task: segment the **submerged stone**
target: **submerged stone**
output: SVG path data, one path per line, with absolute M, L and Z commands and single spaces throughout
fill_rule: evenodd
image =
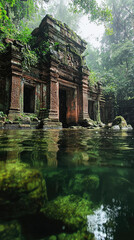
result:
M 73 193 L 80 193 L 91 192 L 91 190 L 96 190 L 99 186 L 99 177 L 96 175 L 89 175 L 85 176 L 82 174 L 76 174 L 74 178 L 70 180 L 69 184 L 69 188 L 71 189 Z
M 83 231 L 78 231 L 74 233 L 70 234 L 62 233 L 58 235 L 57 240 L 94 240 L 94 235 L 86 231 L 87 230 L 81 230 Z
M 87 222 L 87 215 L 88 215 L 92 214 L 91 205 L 92 203 L 89 201 L 81 198 L 75 195 L 69 195 L 67 196 L 60 196 L 53 200 L 49 202 L 48 203 L 45 208 L 44 207 L 41 211 L 47 218 L 52 220 L 53 221 L 55 220 L 60 222 L 64 228 L 66 230 L 73 231 L 81 229 L 86 226 Z
M 5 222 L 0 222 L 0 240 L 12 240 L 10 239 L 17 240 L 22 240 L 24 239 L 21 234 L 21 227 L 18 221 L 14 220 L 13 221 Z
M 29 169 L 27 165 L 18 162 L 14 163 L 6 163 L 0 167 L 0 217 L 3 218 L 14 218 L 23 216 L 29 214 L 33 214 L 37 212 L 40 208 L 44 206 L 45 202 L 47 199 L 46 184 L 40 172 L 34 169 L 33 170 Z

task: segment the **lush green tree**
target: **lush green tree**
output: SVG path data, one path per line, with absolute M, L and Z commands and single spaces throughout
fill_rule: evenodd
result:
M 76 12 L 78 11 L 82 12 L 86 14 L 88 14 L 88 16 L 91 21 L 95 21 L 98 20 L 96 21 L 106 22 L 113 19 L 112 18 L 112 17 L 110 9 L 108 8 L 106 4 L 105 5 L 103 1 L 103 5 L 99 6 L 96 0 L 74 0 L 72 1 L 73 3 L 74 11 Z
M 33 13 L 35 13 L 38 6 L 37 1 L 33 0 L 0 0 L 0 30 L 4 37 L 10 37 L 17 38 L 18 36 L 18 32 L 23 29 L 23 34 L 21 34 L 21 35 L 25 36 L 26 33 L 26 37 L 26 39 L 28 35 L 30 31 L 29 30 L 26 26 L 25 28 L 22 23 L 24 19 L 28 19 L 31 17 Z M 22 41 L 23 40 L 25 40 L 25 37 L 23 37 Z
M 110 24 L 109 28 L 113 27 L 113 34 L 111 35 L 104 34 L 102 42 L 102 47 L 100 51 L 88 49 L 87 63 L 92 70 L 96 72 L 97 77 L 103 82 L 105 93 L 114 95 L 118 103 L 125 99 L 129 99 L 134 97 L 134 38 L 133 40 L 134 32 L 133 19 L 134 13 L 134 9 L 133 0 L 119 0 L 118 2 L 114 0 L 107 0 L 107 2 L 112 11 L 113 19 L 113 24 Z

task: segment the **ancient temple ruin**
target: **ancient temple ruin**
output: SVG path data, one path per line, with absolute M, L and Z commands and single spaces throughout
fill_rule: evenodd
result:
M 46 55 L 46 60 L 41 62 L 36 66 L 31 67 L 30 71 L 24 71 L 22 67 L 22 59 L 21 52 L 22 46 L 19 42 L 9 39 L 5 41 L 11 44 L 8 53 L 2 55 L 0 63 L 0 110 L 8 114 L 8 118 L 12 120 L 24 113 L 28 115 L 29 114 L 36 113 L 41 120 L 42 118 L 44 126 L 51 126 L 56 127 L 61 126 L 61 122 L 63 126 L 80 123 L 85 119 L 92 119 L 98 121 L 104 120 L 104 101 L 101 92 L 101 84 L 99 83 L 92 87 L 89 82 L 89 77 L 90 73 L 85 64 L 84 57 L 81 56 L 86 47 L 86 43 L 66 25 L 58 21 L 47 15 L 42 21 L 39 27 L 34 30 L 32 34 L 35 38 L 34 48 L 39 47 L 43 40 L 49 42 L 50 46 L 49 54 Z

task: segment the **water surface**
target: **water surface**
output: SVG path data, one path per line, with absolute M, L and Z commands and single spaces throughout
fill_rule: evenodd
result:
M 46 181 L 48 197 L 49 200 L 53 200 L 58 196 L 66 196 L 72 194 L 79 196 L 92 202 L 92 207 L 95 214 L 87 215 L 87 230 L 94 233 L 96 240 L 120 240 L 133 239 L 134 233 L 134 166 L 134 132 L 115 132 L 99 130 L 86 130 L 88 129 L 76 130 L 66 129 L 64 130 L 51 130 L 47 131 L 39 130 L 0 130 L 0 163 L 15 162 L 27 163 L 31 169 L 38 169 L 42 174 Z M 28 221 L 22 221 L 23 229 L 20 239 L 29 240 L 35 239 L 42 240 L 48 239 L 52 235 L 57 236 L 57 230 L 53 227 L 44 232 L 42 228 L 37 227 L 37 223 L 31 223 L 35 225 L 34 229 L 29 223 L 29 216 L 27 216 Z M 6 236 L 1 240 L 12 240 Z

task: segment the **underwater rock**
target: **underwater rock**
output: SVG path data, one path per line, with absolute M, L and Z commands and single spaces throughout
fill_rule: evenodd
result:
M 88 190 L 88 188 L 93 189 L 97 189 L 99 186 L 99 177 L 96 175 L 87 175 L 89 176 L 85 176 L 83 180 L 83 183 L 86 189 L 87 188 Z
M 87 230 L 81 230 L 83 231 L 78 231 L 74 233 L 70 234 L 62 233 L 58 235 L 57 240 L 85 240 L 83 239 L 90 240 L 94 240 L 94 236 L 93 234 L 86 231 Z
M 73 191 L 72 192 L 77 194 L 80 193 L 87 192 L 91 192 L 91 190 L 96 190 L 99 186 L 99 177 L 96 175 L 86 175 L 86 176 L 82 174 L 76 174 L 74 178 L 70 180 L 69 184 L 69 188 Z
M 53 235 L 49 237 L 48 240 L 57 240 L 57 237 L 54 235 Z
M 28 168 L 28 165 L 21 163 L 18 162 L 14 163 L 6 163 L 0 166 L 0 217 L 4 219 L 7 218 L 14 218 L 23 216 L 26 214 L 33 214 L 37 212 L 42 207 L 43 207 L 47 199 L 47 195 L 46 186 L 45 180 L 42 177 L 41 173 L 37 170 Z
M 25 238 L 22 238 L 21 233 L 21 227 L 19 223 L 17 222 L 19 221 L 13 220 L 15 221 L 4 222 L 0 222 L 0 240 L 12 240 L 10 239 L 17 240 L 22 240 Z
M 41 211 L 44 215 L 46 217 L 52 221 L 56 220 L 57 221 L 58 221 L 65 230 L 74 231 L 80 229 L 81 229 L 86 226 L 87 222 L 87 215 L 88 215 L 92 214 L 91 205 L 93 203 L 89 201 L 81 198 L 75 195 L 69 195 L 65 196 L 60 196 L 53 200 L 49 202 L 48 203 Z

